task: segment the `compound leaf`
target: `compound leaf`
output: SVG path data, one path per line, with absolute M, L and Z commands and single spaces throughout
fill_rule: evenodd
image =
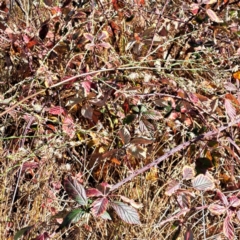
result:
M 119 217 L 124 221 L 127 223 L 132 224 L 141 224 L 138 213 L 137 212 L 134 208 L 128 205 L 121 202 L 119 202 L 115 201 L 111 203 L 111 205 L 116 212 Z
M 93 215 L 99 217 L 97 216 L 101 216 L 106 210 L 108 205 L 109 200 L 105 197 L 104 198 L 100 198 L 94 201 L 91 206 L 92 206 L 92 211 Z
M 87 197 L 86 192 L 84 188 L 81 184 L 76 181 L 78 180 L 71 178 L 73 177 L 68 177 L 68 178 L 64 180 L 64 187 L 66 191 L 70 197 L 81 205 L 85 206 L 86 204 L 87 206 Z

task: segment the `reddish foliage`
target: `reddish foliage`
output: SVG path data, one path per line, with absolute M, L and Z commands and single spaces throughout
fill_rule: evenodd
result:
M 107 228 L 103 230 L 109 232 L 109 225 L 90 219 L 97 216 L 103 221 L 113 220 L 107 210 L 111 207 L 123 221 L 132 224 L 140 224 L 140 218 L 135 208 L 140 208 L 142 201 L 156 213 L 147 216 L 158 216 L 157 211 L 168 209 L 160 225 L 177 223 L 178 227 L 172 238 L 183 237 L 192 240 L 193 234 L 202 237 L 202 225 L 194 222 L 195 218 L 203 218 L 201 210 L 207 209 L 213 214 L 222 215 L 223 229 L 216 228 L 212 234 L 223 233 L 230 239 L 238 235 L 237 221 L 240 217 L 239 183 L 239 156 L 240 72 L 238 68 L 238 58 L 240 54 L 239 38 L 238 1 L 205 0 L 188 3 L 181 1 L 147 1 L 143 0 L 81 1 L 63 0 L 59 6 L 54 6 L 55 2 L 51 0 L 43 0 L 43 4 L 35 3 L 26 6 L 24 1 L 5 1 L 0 2 L 0 63 L 1 69 L 0 92 L 0 133 L 1 169 L 9 181 L 2 181 L 5 202 L 1 213 L 8 216 L 12 223 L 3 239 L 12 238 L 12 232 L 22 224 L 23 229 L 19 231 L 14 238 L 39 239 L 49 238 L 42 228 L 55 233 L 57 226 L 47 225 L 52 216 L 59 214 L 53 222 L 58 224 L 58 231 L 76 223 L 87 220 L 94 239 L 96 222 Z M 24 227 L 29 222 L 35 222 L 39 219 L 46 219 L 45 223 L 38 223 L 34 228 L 41 226 L 38 230 Z M 214 218 L 209 213 L 203 217 L 210 226 L 214 225 Z M 123 184 L 126 189 L 120 189 L 129 196 L 115 194 Z M 20 221 L 14 219 L 20 213 L 29 217 Z M 145 219 L 145 209 L 142 213 L 146 225 L 157 219 Z M 68 211 L 63 214 L 57 213 L 63 205 Z M 65 232 L 72 239 L 71 232 L 76 229 L 71 227 Z M 164 187 L 167 181 L 165 196 L 159 184 Z M 39 201 L 44 211 L 37 212 Z M 166 239 L 168 233 L 160 232 L 161 237 Z M 152 191 L 142 191 L 145 186 Z M 202 205 L 201 195 L 204 195 L 204 205 Z M 146 231 L 141 231 L 140 239 Z M 194 229 L 186 228 L 192 224 Z M 126 203 L 116 202 L 120 199 Z M 130 185 L 124 184 L 132 180 Z

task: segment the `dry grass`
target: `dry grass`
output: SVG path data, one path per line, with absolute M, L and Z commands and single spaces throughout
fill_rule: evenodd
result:
M 142 7 L 134 1 L 124 1 L 123 7 L 119 2 L 118 8 L 108 1 L 88 1 L 78 8 L 72 2 L 64 8 L 61 16 L 56 16 L 51 6 L 57 6 L 57 1 L 47 6 L 37 0 L 30 7 L 27 0 L 19 0 L 25 10 L 29 9 L 29 14 L 24 13 L 16 4 L 8 16 L 1 7 L 2 20 L 7 26 L 0 26 L 2 33 L 0 52 L 0 111 L 9 111 L 0 118 L 0 214 L 1 218 L 0 231 L 0 239 L 13 239 L 14 234 L 23 227 L 35 226 L 26 239 L 34 239 L 40 234 L 46 232 L 54 239 L 174 239 L 175 232 L 180 231 L 178 239 L 183 239 L 187 228 L 191 228 L 195 239 L 225 239 L 221 229 L 225 217 L 212 215 L 208 210 L 195 209 L 198 207 L 207 206 L 217 200 L 214 191 L 200 192 L 193 189 L 190 181 L 182 181 L 182 168 L 187 165 L 194 166 L 196 159 L 205 157 L 210 159 L 213 164 L 209 174 L 215 179 L 216 188 L 230 195 L 238 191 L 239 181 L 239 129 L 234 127 L 217 138 L 212 139 L 211 145 L 206 141 L 200 141 L 177 153 L 146 173 L 138 176 L 115 192 L 143 204 L 143 208 L 138 211 L 142 225 L 130 225 L 120 220 L 116 213 L 110 210 L 112 221 L 91 217 L 88 222 L 80 222 L 55 234 L 56 226 L 69 210 L 77 206 L 67 195 L 62 185 L 64 179 L 68 174 L 80 178 L 84 187 L 96 187 L 97 183 L 106 182 L 114 185 L 126 177 L 134 170 L 144 166 L 175 147 L 201 133 L 215 129 L 228 122 L 229 118 L 224 107 L 224 96 L 229 92 L 224 86 L 224 82 L 238 83 L 231 78 L 239 63 L 239 42 L 236 31 L 229 27 L 237 23 L 238 3 L 229 3 L 229 8 L 220 5 L 221 12 L 217 10 L 217 3 L 210 6 L 203 5 L 198 18 L 191 14 L 189 7 L 192 2 L 172 1 L 165 6 L 165 11 L 160 13 L 166 1 L 146 2 Z M 163 225 L 159 224 L 180 210 L 176 197 L 165 194 L 168 182 L 174 179 L 183 182 L 183 188 L 195 193 L 195 197 L 189 199 L 188 205 L 191 210 L 187 215 Z M 147 152 L 144 158 L 134 156 L 122 142 L 118 131 L 124 126 L 124 118 L 133 112 L 137 115 L 136 119 L 126 125 L 132 138 L 146 137 L 154 141 L 150 144 L 139 144 Z M 95 35 L 107 30 L 109 35 L 106 41 L 112 45 L 110 49 L 85 50 L 88 42 L 84 36 L 87 32 Z M 159 112 L 163 116 L 157 120 L 153 115 L 143 130 L 141 127 L 142 115 L 133 111 L 132 106 L 144 106 L 148 110 Z M 227 16 L 224 24 L 214 24 L 206 15 L 204 10 L 209 6 L 221 17 Z M 81 78 L 55 88 L 51 87 L 63 80 L 76 75 L 100 70 L 100 73 Z M 170 114 L 178 111 L 169 102 L 192 110 L 188 115 L 178 112 L 178 117 Z M 48 111 L 55 106 L 62 106 L 68 114 L 52 114 Z M 48 35 L 41 38 L 39 31 L 48 19 Z M 67 116 L 72 116 L 74 131 L 63 123 Z M 234 219 L 235 235 L 239 235 L 238 219 Z M 35 95 L 12 109 L 9 108 L 31 95 Z M 159 99 L 165 104 L 169 104 L 168 108 L 156 104 Z M 198 97 L 198 105 L 191 98 L 190 93 Z M 90 92 L 82 82 L 91 82 Z M 27 44 L 34 39 L 38 40 L 33 47 Z M 203 41 L 198 48 L 191 47 L 199 41 Z M 236 146 L 229 144 L 228 137 L 232 138 Z M 216 41 L 212 45 L 203 47 L 205 43 Z M 218 99 L 217 106 L 213 107 L 214 99 Z M 240 110 L 236 105 L 236 114 L 240 114 Z M 113 67 L 114 71 L 103 71 Z M 95 40 L 95 44 L 100 44 L 100 40 Z M 69 11 L 74 8 L 73 16 Z M 93 111 L 91 118 L 88 111 Z M 236 91 L 232 94 L 237 98 Z

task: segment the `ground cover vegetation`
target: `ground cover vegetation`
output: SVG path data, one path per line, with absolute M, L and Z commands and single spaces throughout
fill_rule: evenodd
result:
M 240 166 L 240 39 L 240 1 L 228 0 L 200 0 L 196 1 L 162 0 L 151 1 L 141 0 L 65 0 L 61 1 L 49 0 L 3 0 L 0 4 L 0 190 L 0 239 L 74 239 L 238 239 L 240 234 Z

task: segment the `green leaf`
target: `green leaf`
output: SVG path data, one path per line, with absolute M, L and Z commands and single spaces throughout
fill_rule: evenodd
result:
M 177 112 L 181 112 L 181 106 L 182 105 L 178 104 L 175 109 Z M 171 109 L 172 111 L 172 106 Z
M 204 175 L 208 169 L 213 167 L 213 164 L 211 160 L 205 157 L 201 158 L 197 158 L 196 160 L 196 164 L 195 167 L 197 174 L 203 173 Z
M 207 142 L 207 145 L 212 148 L 214 148 L 218 147 L 219 144 L 218 141 L 214 140 L 211 140 Z
M 144 117 L 148 119 L 157 120 L 164 118 L 162 116 L 158 111 L 150 110 L 151 111 L 147 111 L 143 113 Z
M 181 226 L 178 226 L 177 230 L 175 231 L 173 235 L 172 240 L 177 240 L 181 232 Z
M 106 210 L 100 217 L 105 220 L 112 220 L 112 219 L 108 212 Z
M 133 106 L 132 109 L 133 111 L 139 113 L 139 107 L 137 106 Z
M 72 223 L 75 223 L 79 221 L 83 216 L 85 212 L 81 209 L 75 209 L 73 210 L 67 214 L 67 215 L 63 220 L 63 221 L 60 225 L 58 229 L 56 230 L 57 232 L 64 228 L 65 227 L 69 226 L 71 222 Z
M 14 239 L 15 240 L 19 239 L 20 238 L 24 235 L 27 235 L 29 232 L 33 227 L 34 226 L 29 226 L 21 229 L 15 234 Z
M 123 124 L 129 124 L 135 120 L 136 116 L 135 114 L 133 114 L 126 116 L 123 120 Z
M 143 113 L 147 111 L 147 108 L 145 106 L 141 106 L 140 112 Z
M 170 114 L 172 111 L 173 110 L 171 105 L 167 105 L 165 108 L 166 113 L 165 116 L 171 115 Z

